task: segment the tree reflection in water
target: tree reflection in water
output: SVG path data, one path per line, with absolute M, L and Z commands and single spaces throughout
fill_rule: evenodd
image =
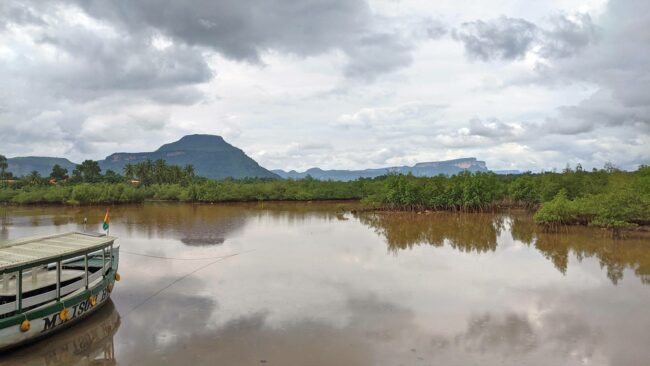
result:
M 626 239 L 614 239 L 600 229 L 585 227 L 567 227 L 557 232 L 549 232 L 533 223 L 532 216 L 523 212 L 516 212 L 504 214 L 492 214 L 480 213 L 474 214 L 432 213 L 426 214 L 385 212 L 373 213 L 363 212 L 356 215 L 360 222 L 369 226 L 386 239 L 389 252 L 396 254 L 401 250 L 412 248 L 419 245 L 448 246 L 462 252 L 486 253 L 495 251 L 499 244 L 499 236 L 503 233 L 509 232 L 513 240 L 535 248 L 550 261 L 561 273 L 566 274 L 572 254 L 578 262 L 586 258 L 596 258 L 613 284 L 618 284 L 626 269 L 631 269 L 644 284 L 650 284 L 650 234 L 641 232 L 631 232 Z
M 123 228 L 129 236 L 145 234 L 148 239 L 161 238 L 174 238 L 189 246 L 207 246 L 223 244 L 234 234 L 243 229 L 247 223 L 268 218 L 293 224 L 299 224 L 308 219 L 345 220 L 343 213 L 359 205 L 354 203 L 329 202 L 313 204 L 301 202 L 299 203 L 222 203 L 217 205 L 206 204 L 156 203 L 132 205 L 118 205 L 111 208 L 111 215 L 114 224 L 112 228 Z M 52 227 L 76 226 L 75 230 L 102 231 L 101 226 L 106 207 L 96 206 L 66 207 L 50 206 L 36 206 L 12 207 L 8 215 L 6 206 L 0 206 L 0 240 L 8 239 L 8 227 L 20 227 L 29 228 L 31 234 L 50 233 Z M 87 225 L 82 224 L 87 217 Z
M 389 251 L 395 254 L 404 249 L 409 249 L 417 245 L 426 244 L 438 247 L 447 244 L 453 248 L 463 252 L 472 252 L 483 253 L 496 250 L 497 244 L 497 239 L 504 227 L 505 216 L 490 214 L 454 214 L 440 213 L 426 214 L 382 212 L 378 213 L 362 213 L 356 216 L 361 222 L 375 229 L 376 232 L 386 238 Z
M 615 285 L 623 278 L 624 269 L 633 270 L 636 276 L 645 284 L 650 284 L 650 237 L 647 233 L 637 232 L 631 232 L 626 239 L 615 239 L 600 229 L 584 227 L 568 227 L 556 232 L 547 232 L 536 226 L 529 215 L 517 215 L 512 218 L 511 232 L 514 239 L 533 246 L 552 262 L 559 271 L 565 274 L 572 253 L 579 262 L 586 258 L 597 258 L 601 268 L 605 269 L 608 277 Z

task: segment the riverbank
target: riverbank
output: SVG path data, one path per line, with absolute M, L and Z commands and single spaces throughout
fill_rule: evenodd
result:
M 552 229 L 557 226 L 582 224 L 610 228 L 615 231 L 624 228 L 650 224 L 650 167 L 643 166 L 634 172 L 596 170 L 591 172 L 568 169 L 561 173 L 526 174 L 515 176 L 501 176 L 491 173 L 465 173 L 453 176 L 421 177 L 406 175 L 391 175 L 370 179 L 362 179 L 346 182 L 317 180 L 309 178 L 298 180 L 198 180 L 182 184 L 153 184 L 139 187 L 129 183 L 89 183 L 50 185 L 25 185 L 14 188 L 0 188 L 0 202 L 7 204 L 109 205 L 144 202 L 151 200 L 162 201 L 215 203 L 221 202 L 300 201 L 360 201 L 375 210 L 418 211 L 490 212 L 505 208 L 526 208 L 534 212 L 535 222 Z

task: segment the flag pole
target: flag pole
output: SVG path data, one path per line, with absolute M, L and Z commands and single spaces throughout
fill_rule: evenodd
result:
M 103 228 L 106 232 L 106 236 L 110 234 L 110 207 L 107 207 L 103 222 Z

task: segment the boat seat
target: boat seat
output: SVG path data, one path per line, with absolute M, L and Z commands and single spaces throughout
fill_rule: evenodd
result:
M 22 284 L 23 288 L 23 294 L 26 294 L 32 291 L 56 285 L 57 279 L 57 275 L 55 270 L 37 272 L 36 280 L 34 280 L 30 274 L 23 276 Z M 7 277 L 4 281 L 0 281 L 0 297 L 6 297 L 8 296 L 14 298 L 16 294 L 17 279 L 14 275 L 11 279 Z M 84 270 L 63 269 L 61 272 L 61 281 L 62 283 L 83 277 L 85 272 Z

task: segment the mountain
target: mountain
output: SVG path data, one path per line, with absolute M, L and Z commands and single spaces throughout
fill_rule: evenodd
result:
M 472 157 L 444 161 L 419 163 L 412 166 L 401 166 L 360 170 L 323 170 L 319 168 L 312 168 L 304 172 L 277 170 L 270 171 L 262 167 L 240 149 L 229 144 L 221 136 L 196 134 L 184 136 L 178 141 L 163 145 L 154 152 L 115 153 L 98 162 L 103 173 L 110 169 L 122 175 L 125 164 L 133 164 L 149 160 L 163 159 L 170 165 L 193 165 L 196 175 L 212 179 L 257 177 L 264 178 L 287 178 L 300 179 L 309 175 L 315 179 L 345 181 L 361 178 L 372 178 L 390 173 L 405 174 L 410 173 L 417 176 L 453 175 L 464 171 L 477 172 L 488 172 L 485 162 Z M 46 157 L 16 157 L 8 159 L 8 170 L 17 176 L 26 175 L 35 169 L 43 176 L 49 175 L 53 166 L 59 164 L 71 173 L 76 164 L 64 158 Z M 500 171 L 499 174 L 517 174 L 517 171 Z
M 54 165 L 57 164 L 67 169 L 70 174 L 75 167 L 77 165 L 65 158 L 49 157 L 43 157 L 30 156 L 26 157 L 16 157 L 7 159 L 8 166 L 7 171 L 12 172 L 14 176 L 22 176 L 30 174 L 31 172 L 35 170 L 42 176 L 49 176 Z
M 279 178 L 279 176 L 262 167 L 240 149 L 228 144 L 221 136 L 196 134 L 184 136 L 178 141 L 164 145 L 152 152 L 126 153 L 115 153 L 109 156 L 104 160 L 98 161 L 103 172 L 109 169 L 122 174 L 125 165 L 139 163 L 148 159 L 153 161 L 159 159 L 163 159 L 170 165 L 193 165 L 196 175 L 212 179 L 257 177 L 264 178 Z
M 421 176 L 452 175 L 465 171 L 476 172 L 487 172 L 488 170 L 484 161 L 479 161 L 475 158 L 471 157 L 444 161 L 418 163 L 413 166 L 404 166 L 359 170 L 323 170 L 319 168 L 312 168 L 303 172 L 299 172 L 292 170 L 288 172 L 281 170 L 271 170 L 283 178 L 301 179 L 309 175 L 315 179 L 324 180 L 348 181 L 360 178 L 372 178 L 390 173 L 405 174 L 411 173 L 416 176 Z

